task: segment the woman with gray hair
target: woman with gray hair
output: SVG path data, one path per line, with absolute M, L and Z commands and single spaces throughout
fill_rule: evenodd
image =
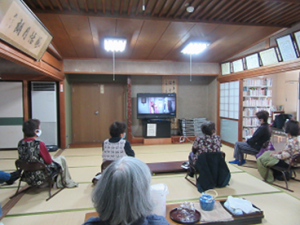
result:
M 94 188 L 92 195 L 92 200 L 99 217 L 90 217 L 83 225 L 161 225 L 167 225 L 169 224 L 165 218 L 157 215 L 151 214 L 153 208 L 150 193 L 151 174 L 147 165 L 139 159 L 126 156 L 117 160 L 116 160 L 107 167 Z

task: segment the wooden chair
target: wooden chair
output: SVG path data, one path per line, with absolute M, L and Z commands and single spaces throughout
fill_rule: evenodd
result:
M 197 181 L 199 173 L 198 172 L 194 166 L 193 165 L 189 165 L 189 168 L 191 168 L 187 170 L 187 175 L 186 173 L 185 179 L 195 186 L 197 187 Z M 194 182 L 188 178 L 189 176 L 189 174 L 190 172 L 194 173 L 195 181 L 196 182 Z M 226 156 L 225 152 L 220 152 L 222 153 L 222 157 L 224 158 L 224 161 Z
M 300 170 L 300 167 L 294 167 L 294 165 L 300 164 L 300 154 L 297 154 L 293 156 L 288 167 L 289 168 L 286 168 L 278 166 L 268 167 L 268 169 L 266 175 L 264 179 L 264 181 L 275 186 L 285 189 L 289 191 L 294 192 L 294 191 L 288 188 L 288 184 L 286 174 L 291 174 L 290 180 L 291 179 L 292 179 L 296 181 L 300 181 L 299 179 L 296 179 L 296 170 Z M 267 182 L 267 177 L 270 170 L 271 169 L 273 169 L 281 172 L 285 182 L 286 186 L 287 187 L 282 186 L 272 183 Z
M 31 172 L 40 170 L 44 170 L 44 171 L 46 175 L 46 181 L 48 182 L 49 186 L 49 197 L 45 200 L 47 201 L 57 194 L 65 188 L 65 185 L 63 181 L 63 187 L 53 194 L 51 194 L 51 189 L 53 186 L 55 178 L 59 175 L 63 176 L 62 175 L 62 171 L 61 167 L 60 170 L 55 173 L 51 175 L 49 174 L 45 164 L 38 162 L 31 162 L 23 161 L 18 159 L 18 160 L 15 161 L 15 163 L 17 170 L 21 169 L 22 171 L 19 181 L 18 187 L 16 192 L 15 195 L 11 196 L 10 199 L 14 198 L 17 195 L 26 191 L 32 187 L 31 185 L 27 187 L 19 192 L 20 186 L 22 181 L 22 177 L 23 179 L 25 175 L 25 172 Z M 39 186 L 43 185 L 42 183 L 41 185 L 37 185 Z
M 103 171 L 114 161 L 112 160 L 108 160 L 104 161 L 101 165 L 101 173 L 103 173 Z

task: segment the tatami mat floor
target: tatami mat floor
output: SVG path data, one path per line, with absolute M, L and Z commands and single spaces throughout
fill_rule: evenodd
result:
M 100 171 L 102 148 L 81 148 L 79 149 L 67 149 L 61 153 L 66 157 L 72 177 L 75 181 L 79 183 L 79 187 L 64 190 L 47 202 L 45 200 L 48 194 L 47 189 L 33 189 L 29 191 L 18 201 L 1 221 L 5 225 L 13 225 L 17 224 L 34 225 L 40 224 L 47 225 L 54 224 L 58 225 L 62 224 L 79 225 L 83 223 L 84 217 L 87 212 L 94 211 L 90 196 L 93 188 L 91 182 L 94 175 Z M 220 198 L 225 198 L 229 195 L 244 197 L 252 202 L 264 211 L 265 217 L 262 224 L 273 224 L 271 225 L 284 224 L 293 225 L 300 224 L 300 182 L 289 181 L 290 188 L 295 190 L 295 192 L 289 192 L 263 182 L 255 168 L 241 167 L 229 164 L 228 166 L 231 172 L 231 178 L 230 185 L 224 188 L 216 189 Z M 186 160 L 191 148 L 191 143 L 186 144 L 158 145 L 144 146 L 146 145 L 132 146 L 136 153 L 136 157 L 147 163 L 156 162 L 179 161 Z M 167 203 L 190 201 L 197 201 L 200 194 L 194 186 L 184 179 L 185 173 L 177 173 L 173 174 L 168 174 L 154 175 L 152 178 L 152 184 L 161 183 L 167 184 L 169 191 L 167 198 Z M 17 156 L 17 151 L 13 150 L 9 151 L 0 151 L 0 169 L 9 172 L 14 170 L 14 162 Z M 3 208 L 9 201 L 9 196 L 13 195 L 16 190 L 16 183 L 11 186 L 2 185 L 0 188 L 0 202 Z M 224 145 L 222 149 L 226 154 L 226 161 L 232 160 L 233 149 Z

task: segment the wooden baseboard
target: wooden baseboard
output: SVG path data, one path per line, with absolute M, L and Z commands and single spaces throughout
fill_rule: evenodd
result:
M 144 144 L 147 145 L 163 144 L 172 144 L 172 138 L 144 138 Z
M 93 147 L 102 147 L 102 143 L 98 142 L 96 143 L 71 143 L 69 146 L 69 148 L 78 148 Z

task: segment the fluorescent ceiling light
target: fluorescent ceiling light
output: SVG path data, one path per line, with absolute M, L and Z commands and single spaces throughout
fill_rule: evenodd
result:
M 105 50 L 109 52 L 109 51 L 114 52 L 123 52 L 125 49 L 127 41 L 126 39 L 118 38 L 105 38 L 104 41 L 104 46 Z
M 181 53 L 186 54 L 195 55 L 200 53 L 206 49 L 209 45 L 208 43 L 194 42 L 192 42 L 188 44 L 181 52 Z

